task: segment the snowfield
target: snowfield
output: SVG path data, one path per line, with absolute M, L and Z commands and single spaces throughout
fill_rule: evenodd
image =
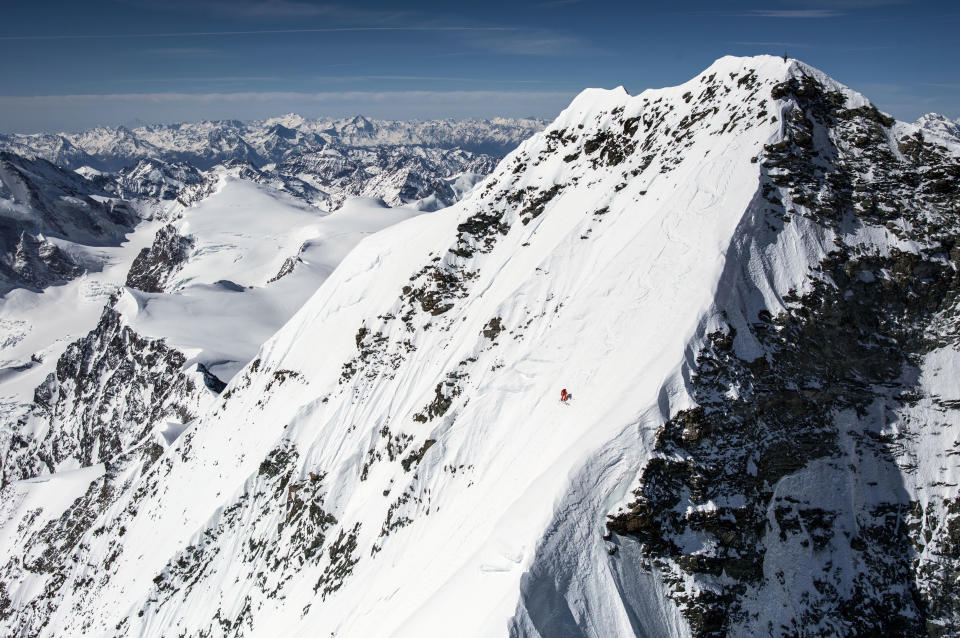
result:
M 165 338 L 168 344 L 189 355 L 188 365 L 202 363 L 224 381 L 252 360 L 258 349 L 301 307 L 344 257 L 365 236 L 420 213 L 412 208 L 387 208 L 378 200 L 350 199 L 344 207 L 332 213 L 323 212 L 271 188 L 225 175 L 216 193 L 186 211 L 175 226 L 179 234 L 194 238 L 194 249 L 187 262 L 166 285 L 168 292 L 150 293 L 126 288 L 117 307 L 129 325 L 144 337 Z M 271 282 L 290 258 L 299 260 L 290 274 Z

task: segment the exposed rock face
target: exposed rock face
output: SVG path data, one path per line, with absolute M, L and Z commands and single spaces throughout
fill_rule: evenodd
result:
M 300 261 L 300 257 L 288 257 L 283 263 L 275 276 L 268 280 L 268 284 L 280 279 L 293 272 L 294 269 Z
M 416 146 L 391 146 L 376 148 L 355 148 L 332 146 L 319 151 L 296 156 L 277 165 L 275 171 L 278 175 L 312 181 L 331 194 L 331 208 L 338 208 L 349 195 L 382 198 L 389 206 L 398 206 L 434 195 L 443 207 L 457 200 L 457 194 L 444 180 L 463 173 L 489 174 L 499 159 L 486 155 L 478 155 L 459 149 L 450 150 Z
M 144 441 L 153 430 L 167 420 L 185 423 L 194 418 L 206 390 L 198 389 L 194 381 L 183 374 L 184 357 L 180 352 L 167 348 L 162 340 L 144 339 L 122 324 L 119 314 L 109 307 L 104 309 L 99 325 L 87 336 L 70 345 L 57 362 L 57 368 L 36 391 L 33 408 L 17 425 L 8 450 L 3 453 L 3 483 L 53 471 L 61 464 L 68 463 L 86 466 L 100 462 L 110 462 Z
M 12 265 L 5 268 L 5 264 L 0 264 L 0 269 L 6 270 L 10 280 L 19 282 L 22 286 L 38 290 L 53 284 L 69 280 L 81 274 L 83 270 L 72 258 L 54 244 L 42 236 L 35 236 L 23 231 L 16 247 Z
M 830 252 L 809 275 L 808 290 L 789 294 L 784 312 L 741 318 L 741 333 L 730 325 L 710 335 L 690 369 L 689 392 L 698 407 L 677 413 L 657 434 L 657 454 L 644 470 L 630 510 L 611 517 L 609 530 L 640 539 L 645 554 L 663 575 L 696 636 L 817 633 L 824 635 L 948 635 L 960 628 L 960 607 L 954 588 L 960 562 L 955 527 L 960 526 L 954 490 L 936 490 L 912 497 L 902 486 L 931 475 L 917 467 L 951 462 L 949 450 L 933 459 L 918 459 L 917 441 L 937 438 L 938 424 L 916 410 L 924 402 L 936 412 L 953 410 L 919 383 L 926 356 L 958 345 L 960 162 L 919 135 L 895 138 L 892 120 L 870 107 L 846 109 L 844 96 L 805 76 L 775 86 L 772 97 L 784 100 L 785 138 L 761 154 L 762 194 L 755 222 L 775 230 L 793 222 L 819 227 Z M 760 293 L 733 270 L 725 283 L 733 292 L 728 314 L 735 316 L 738 301 Z M 778 599 L 802 604 L 786 627 L 771 604 Z M 890 244 L 863 241 L 869 227 L 892 232 Z M 804 562 L 805 585 L 783 557 L 791 555 Z M 745 263 L 753 246 L 736 245 L 733 263 Z
M 117 245 L 138 220 L 126 203 L 115 199 L 100 186 L 72 172 L 57 167 L 44 160 L 31 160 L 6 152 L 0 152 L 0 296 L 17 287 L 41 288 L 79 275 L 83 271 L 75 262 L 48 239 L 58 238 L 89 246 Z
M 188 259 L 193 243 L 190 238 L 179 235 L 173 226 L 168 224 L 159 230 L 151 247 L 142 249 L 132 264 L 126 280 L 125 285 L 145 292 L 163 292 L 165 284 L 169 279 L 183 264 Z
M 72 571 L 68 566 L 77 559 L 82 538 L 92 532 L 99 513 L 107 510 L 129 486 L 129 479 L 138 476 L 144 465 L 144 460 L 148 463 L 162 451 L 158 445 L 149 441 L 138 449 L 130 451 L 129 457 L 136 462 L 123 464 L 118 468 L 110 468 L 93 480 L 83 494 L 78 498 L 59 516 L 53 518 L 35 529 L 28 525 L 22 527 L 23 537 L 20 544 L 24 551 L 5 556 L 0 567 L 0 619 L 8 620 L 16 613 L 20 626 L 30 627 L 35 636 L 46 627 L 57 610 L 58 599 L 57 592 L 70 585 Z M 21 584 L 41 579 L 47 586 L 25 604 L 14 606 L 9 596 Z M 9 483 L 0 488 L 0 502 L 6 507 L 17 507 L 26 495 L 22 484 Z M 72 584 L 72 588 L 78 589 L 89 585 L 89 581 L 79 581 Z M 27 518 L 34 519 L 41 514 L 43 508 L 36 508 Z

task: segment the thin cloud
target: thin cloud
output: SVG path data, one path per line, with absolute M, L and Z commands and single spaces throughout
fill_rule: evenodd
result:
M 797 2 L 794 0 L 781 0 L 780 4 L 791 5 L 795 7 L 799 5 L 812 9 L 822 9 L 827 8 L 834 9 L 848 9 L 871 8 L 886 6 L 908 4 L 910 0 L 833 0 L 817 2 Z
M 253 19 L 272 18 L 318 18 L 363 24 L 378 23 L 385 23 L 409 17 L 409 12 L 395 10 L 385 11 L 357 9 L 336 4 L 307 2 L 292 0 L 132 0 L 131 4 L 155 10 L 189 11 L 194 12 L 201 11 L 218 17 L 227 15 L 233 18 L 249 18 Z
M 391 31 L 396 32 L 506 32 L 518 30 L 514 27 L 433 26 L 360 26 L 356 27 L 346 27 L 291 29 L 245 30 L 231 31 L 209 31 L 119 34 L 72 34 L 0 36 L 0 41 L 63 40 L 98 40 L 163 38 L 252 35 L 314 33 L 361 32 Z
M 181 92 L 87 94 L 40 95 L 32 96 L 0 96 L 0 105 L 9 106 L 22 106 L 60 104 L 74 104 L 108 102 L 137 102 L 158 103 L 183 102 L 204 103 L 217 101 L 230 102 L 288 100 L 293 99 L 320 102 L 349 99 L 361 99 L 379 102 L 386 102 L 399 97 L 410 99 L 433 98 L 470 98 L 509 95 L 569 95 L 569 92 L 514 92 L 492 91 L 436 91 L 416 90 L 414 91 L 394 91 L 296 92 L 287 91 L 186 93 Z
M 481 118 L 498 117 L 552 116 L 567 106 L 577 91 L 522 90 L 440 90 L 292 92 L 287 91 L 182 93 L 176 92 L 49 95 L 41 96 L 0 97 L 0 119 L 6 132 L 77 130 L 99 125 L 128 122 L 135 118 L 151 122 L 183 122 L 225 119 L 259 119 L 293 111 L 308 117 L 338 117 L 363 113 L 368 116 L 389 119 Z
M 741 15 L 748 17 L 777 18 L 790 19 L 820 19 L 838 17 L 844 13 L 834 10 L 816 9 L 796 9 L 792 10 L 755 10 L 747 11 Z
M 804 48 L 812 46 L 810 44 L 791 42 L 765 41 L 734 41 L 729 44 L 744 46 L 784 47 L 795 48 Z
M 497 54 L 527 56 L 564 56 L 594 54 L 600 51 L 577 37 L 545 30 L 529 30 L 511 29 L 498 33 L 471 33 L 464 41 L 471 46 Z
M 188 58 L 211 57 L 222 55 L 222 51 L 218 49 L 191 47 L 172 47 L 168 48 L 153 48 L 141 50 L 141 53 L 152 56 L 182 58 Z
M 888 45 L 865 45 L 863 46 L 842 46 L 836 47 L 839 51 L 852 52 L 877 51 L 890 50 L 896 48 Z
M 538 79 L 505 79 L 477 78 L 458 76 L 432 76 L 410 75 L 356 75 L 344 76 L 325 75 L 312 77 L 316 81 L 339 82 L 390 81 L 428 81 L 451 82 L 480 83 L 534 84 L 550 84 L 550 81 Z
M 177 83 L 192 84 L 218 84 L 252 82 L 277 82 L 282 80 L 275 76 L 262 76 L 250 75 L 248 76 L 226 76 L 204 77 L 151 77 L 145 80 L 142 78 L 132 78 L 121 80 L 114 80 L 113 83 L 124 84 L 130 84 L 134 83 L 141 84 L 153 82 L 165 84 Z
M 368 20 L 373 12 L 361 11 L 345 8 L 338 5 L 309 3 L 283 0 L 269 0 L 260 2 L 252 1 L 221 3 L 208 3 L 217 8 L 227 7 L 231 12 L 250 17 L 262 17 L 266 16 L 281 17 L 325 17 L 341 19 L 362 17 Z M 375 12 L 379 17 L 390 18 L 403 15 L 403 12 Z

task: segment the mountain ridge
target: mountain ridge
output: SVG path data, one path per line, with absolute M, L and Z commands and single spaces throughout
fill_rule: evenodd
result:
M 153 157 L 170 162 L 187 162 L 203 170 L 229 160 L 247 160 L 258 166 L 283 160 L 305 152 L 321 150 L 329 145 L 350 147 L 409 146 L 448 149 L 457 147 L 474 153 L 501 155 L 544 124 L 541 120 L 514 118 L 497 118 L 490 120 L 463 120 L 397 121 L 364 119 L 362 128 L 353 123 L 359 118 L 319 118 L 312 120 L 292 115 L 247 122 L 222 120 L 187 123 L 142 125 L 132 129 L 124 127 L 99 127 L 76 133 L 30 134 L 0 134 L 0 147 L 27 157 L 41 157 L 61 166 L 72 168 L 87 166 L 103 170 L 116 170 L 134 165 L 140 160 Z

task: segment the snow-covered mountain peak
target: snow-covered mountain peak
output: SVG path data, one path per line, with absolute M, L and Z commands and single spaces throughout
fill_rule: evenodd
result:
M 350 121 L 341 129 L 351 134 L 369 134 L 373 133 L 375 127 L 371 121 L 362 115 L 357 115 L 350 119 Z
M 960 146 L 960 120 L 952 120 L 940 114 L 934 113 L 929 113 L 922 116 L 915 122 L 915 126 L 925 134 L 929 134 L 946 141 L 951 144 Z
M 0 615 L 13 634 L 455 636 L 765 635 L 771 627 L 825 634 L 889 635 L 959 626 L 955 605 L 939 596 L 960 567 L 951 531 L 958 525 L 957 390 L 941 380 L 957 369 L 957 156 L 913 136 L 858 95 L 807 66 L 773 57 L 724 58 L 685 84 L 629 96 L 623 91 L 585 90 L 555 121 L 511 152 L 470 196 L 444 210 L 406 220 L 362 240 L 307 301 L 148 470 L 122 477 L 93 478 L 88 496 L 61 520 L 77 540 L 64 552 L 46 527 L 29 546 L 46 561 L 12 559 L 3 572 L 16 614 Z M 196 208 L 181 230 L 197 232 L 229 187 Z M 320 152 L 302 161 L 338 162 L 346 156 Z M 229 229 L 211 237 L 207 250 L 229 242 Z M 309 264 L 316 242 L 308 241 L 297 255 Z M 176 277 L 204 281 L 185 267 Z M 240 283 L 263 280 L 265 267 Z
M 749 161 L 777 131 L 762 111 L 773 107 L 758 85 L 753 100 L 708 100 L 721 90 L 714 80 L 698 101 L 639 99 L 632 117 L 615 101 L 571 110 L 508 157 L 477 194 L 455 206 L 393 227 L 359 244 L 318 292 L 224 392 L 225 399 L 175 444 L 170 473 L 138 501 L 138 518 L 123 517 L 129 544 L 111 564 L 113 579 L 126 587 L 100 589 L 104 623 L 147 629 L 162 614 L 187 634 L 205 627 L 212 610 L 187 612 L 189 591 L 166 588 L 181 576 L 167 557 L 182 554 L 198 526 L 247 548 L 262 542 L 298 548 L 301 534 L 333 549 L 320 556 L 309 551 L 267 576 L 264 588 L 283 587 L 284 601 L 250 590 L 253 630 L 266 630 L 267 614 L 287 628 L 370 636 L 412 633 L 456 625 L 483 634 L 505 626 L 516 609 L 522 574 L 534 567 L 540 539 L 579 476 L 609 463 L 619 469 L 602 477 L 604 489 L 613 490 L 638 460 L 636 451 L 608 456 L 620 440 L 635 436 L 638 415 L 648 414 L 712 301 L 726 245 L 756 192 L 759 171 Z M 274 474 L 324 500 L 323 515 L 284 526 L 283 498 L 267 496 Z M 245 573 L 248 558 L 222 555 L 220 540 L 195 554 L 225 599 L 235 598 L 234 574 Z M 586 560 L 607 561 L 601 530 L 605 498 L 589 499 L 591 514 L 569 519 L 592 520 L 574 543 Z M 605 634 L 620 634 L 631 624 L 621 604 L 610 598 Z M 189 477 L 191 500 L 174 515 L 168 501 Z M 240 527 L 212 512 L 223 507 L 260 523 Z M 563 385 L 573 390 L 577 404 L 560 406 L 554 396 Z M 597 574 L 596 586 L 608 587 L 610 577 Z M 423 572 L 415 587 L 408 584 L 413 571 Z M 241 588 L 260 587 L 242 575 Z M 229 469 L 213 458 L 231 457 Z
M 277 117 L 269 118 L 264 121 L 265 125 L 272 126 L 278 124 L 288 128 L 295 129 L 302 127 L 307 121 L 303 116 L 295 113 L 290 113 Z
M 184 189 L 202 183 L 205 178 L 200 171 L 188 163 L 178 162 L 169 162 L 155 158 L 142 159 L 133 167 L 118 171 L 115 181 L 118 196 L 131 199 L 148 198 L 163 200 L 175 199 Z

